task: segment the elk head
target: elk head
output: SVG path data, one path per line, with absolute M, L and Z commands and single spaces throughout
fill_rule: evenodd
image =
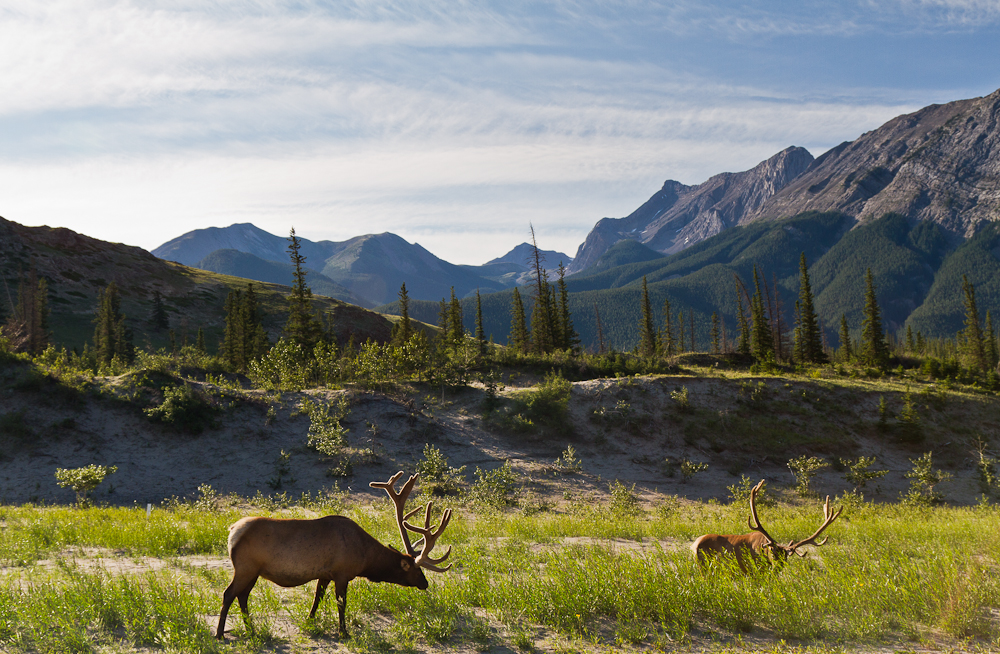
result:
M 418 574 L 420 568 L 438 572 L 444 572 L 451 568 L 451 563 L 443 567 L 439 565 L 447 559 L 451 552 L 451 547 L 439 558 L 430 558 L 430 553 L 438 539 L 450 522 L 452 512 L 450 508 L 444 511 L 441 522 L 435 530 L 430 524 L 433 502 L 429 501 L 425 507 L 423 528 L 412 525 L 406 521 L 419 511 L 419 507 L 405 513 L 405 503 L 420 473 L 410 476 L 399 492 L 395 491 L 394 485 L 403 474 L 400 470 L 386 482 L 370 482 L 370 487 L 384 489 L 394 504 L 397 523 L 406 554 L 413 557 Z M 421 537 L 418 543 L 421 549 L 417 552 L 410 541 L 408 532 L 418 533 Z M 419 587 L 423 589 L 427 587 L 426 578 Z
M 748 525 L 751 530 L 762 535 L 765 540 L 754 549 L 768 552 L 775 562 L 782 564 L 786 561 L 789 555 L 793 553 L 805 558 L 807 552 L 799 552 L 799 548 L 808 545 L 822 546 L 826 542 L 827 538 L 817 542 L 816 540 L 825 529 L 841 514 L 843 507 L 831 515 L 829 495 L 826 497 L 824 508 L 824 521 L 818 529 L 808 538 L 797 542 L 791 540 L 787 545 L 783 545 L 774 540 L 762 526 L 758 517 L 755 502 L 757 493 L 766 481 L 762 480 L 751 490 L 750 501 L 750 514 L 748 518 Z

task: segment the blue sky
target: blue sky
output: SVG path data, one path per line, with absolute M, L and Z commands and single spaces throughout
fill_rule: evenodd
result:
M 526 240 L 532 223 L 542 247 L 572 254 L 598 219 L 628 215 L 670 178 L 694 185 L 719 172 L 745 170 L 791 144 L 806 147 L 815 155 L 921 106 L 988 94 L 1000 87 L 1000 3 L 995 0 L 932 0 L 592 2 L 346 0 L 342 2 L 72 1 L 0 1 L 0 216 L 23 224 L 65 226 L 91 236 L 151 248 L 192 229 L 246 222 L 283 236 L 292 227 L 311 240 L 341 240 L 364 233 L 393 232 L 454 263 L 484 263 Z

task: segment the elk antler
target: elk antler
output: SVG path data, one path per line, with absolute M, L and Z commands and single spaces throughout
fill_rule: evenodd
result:
M 419 508 L 414 509 L 404 515 L 405 503 L 420 473 L 412 475 L 397 494 L 393 486 L 404 473 L 400 470 L 386 482 L 370 482 L 370 488 L 381 488 L 385 490 L 394 504 L 397 523 L 406 552 L 411 556 L 415 556 L 414 549 L 409 540 L 408 534 L 404 525 L 406 520 L 419 511 Z
M 824 507 L 824 522 L 813 535 L 806 539 L 794 544 L 790 544 L 789 551 L 794 551 L 801 556 L 805 556 L 805 553 L 800 553 L 795 550 L 800 547 L 809 544 L 817 546 L 822 546 L 829 538 L 825 538 L 819 542 L 815 540 L 831 523 L 837 519 L 843 510 L 843 506 L 835 513 L 831 514 L 830 507 L 830 499 L 827 495 Z
M 409 530 L 422 535 L 422 548 L 416 559 L 416 565 L 437 572 L 444 572 L 451 568 L 452 564 L 442 567 L 437 565 L 446 560 L 451 552 L 451 545 L 441 558 L 433 559 L 429 555 L 435 545 L 438 538 L 449 524 L 452 512 L 450 508 L 445 510 L 440 524 L 435 530 L 430 527 L 430 519 L 433 502 L 429 501 L 426 506 L 424 524 L 423 528 L 416 527 L 404 521 L 403 525 Z
M 750 516 L 748 516 L 748 526 L 753 531 L 759 532 L 769 540 L 764 546 L 770 546 L 776 542 L 766 531 L 762 526 L 757 515 L 755 504 L 756 494 L 766 481 L 762 479 L 751 491 L 750 498 Z

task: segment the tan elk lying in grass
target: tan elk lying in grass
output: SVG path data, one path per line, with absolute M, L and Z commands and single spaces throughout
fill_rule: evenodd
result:
M 444 572 L 452 566 L 438 567 L 451 553 L 451 547 L 438 559 L 428 556 L 451 519 L 451 509 L 445 510 L 438 528 L 430 528 L 431 501 L 425 507 L 424 527 L 416 527 L 405 521 L 421 508 L 404 513 L 405 503 L 419 475 L 412 475 L 397 494 L 394 485 L 403 473 L 399 471 L 386 482 L 370 482 L 371 487 L 385 489 L 395 505 L 396 519 L 406 552 L 402 553 L 379 542 L 351 519 L 343 516 L 328 516 L 312 520 L 251 517 L 240 519 L 229 528 L 228 549 L 234 569 L 233 580 L 225 591 L 216 637 L 223 640 L 228 611 L 234 599 L 238 599 L 245 621 L 249 627 L 248 597 L 260 576 L 282 587 L 295 587 L 317 579 L 316 591 L 309 618 L 313 618 L 330 582 L 334 583 L 341 635 L 346 636 L 345 616 L 348 582 L 359 576 L 370 580 L 426 589 L 429 584 L 421 569 Z M 415 552 L 407 534 L 411 531 L 421 535 L 422 547 L 420 552 Z
M 751 491 L 748 524 L 753 533 L 741 535 L 727 535 L 709 534 L 701 536 L 693 543 L 692 548 L 700 564 L 707 565 L 709 558 L 723 555 L 735 557 L 736 562 L 745 574 L 765 563 L 784 564 L 790 554 L 794 553 L 803 558 L 806 554 L 797 550 L 806 545 L 822 546 L 827 539 L 816 542 L 816 538 L 841 514 L 843 507 L 835 513 L 831 514 L 828 495 L 824 507 L 824 523 L 808 538 L 798 542 L 791 541 L 786 545 L 778 544 L 763 528 L 758 518 L 755 503 L 757 493 L 765 482 L 761 480 Z

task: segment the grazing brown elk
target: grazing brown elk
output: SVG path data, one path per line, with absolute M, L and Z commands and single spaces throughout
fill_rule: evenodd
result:
M 249 619 L 247 599 L 259 576 L 283 587 L 295 587 L 317 579 L 316 594 L 308 617 L 313 618 L 330 582 L 334 582 L 341 635 L 347 636 L 345 617 L 348 582 L 360 576 L 376 582 L 388 582 L 425 590 L 429 584 L 421 569 L 444 572 L 452 566 L 438 566 L 450 555 L 451 547 L 438 559 L 431 558 L 429 554 L 451 519 L 451 509 L 446 510 L 438 527 L 430 528 L 432 502 L 426 504 L 423 528 L 405 522 L 421 508 L 404 513 L 405 503 L 419 475 L 412 475 L 397 494 L 394 485 L 403 473 L 399 471 L 386 482 L 370 482 L 371 487 L 385 489 L 394 503 L 397 522 L 406 552 L 402 553 L 379 542 L 351 519 L 343 516 L 328 516 L 312 520 L 251 517 L 240 519 L 229 528 L 228 549 L 234 569 L 233 580 L 225 591 L 216 637 L 223 640 L 228 611 L 234 599 L 238 599 L 245 622 Z M 408 530 L 421 535 L 422 549 L 416 553 L 408 538 Z
M 835 513 L 831 514 L 828 495 L 824 507 L 824 521 L 817 531 L 807 539 L 797 542 L 791 541 L 786 545 L 778 544 L 763 528 L 758 518 L 755 503 L 756 494 L 765 482 L 761 480 L 751 491 L 748 524 L 754 533 L 739 535 L 727 535 L 709 534 L 701 536 L 693 543 L 692 548 L 699 563 L 706 566 L 709 558 L 721 555 L 734 556 L 742 572 L 746 573 L 766 562 L 773 562 L 781 566 L 793 552 L 803 558 L 807 554 L 797 549 L 810 544 L 817 546 L 823 545 L 827 539 L 816 542 L 816 538 L 841 514 L 843 506 Z

